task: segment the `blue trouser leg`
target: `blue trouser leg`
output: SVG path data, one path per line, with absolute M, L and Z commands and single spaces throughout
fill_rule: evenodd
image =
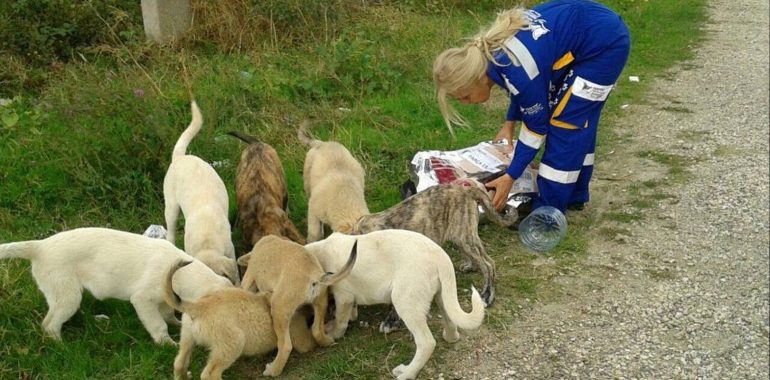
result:
M 552 127 L 549 131 L 543 156 L 541 160 L 537 182 L 538 186 L 539 196 L 533 204 L 533 208 L 549 205 L 564 212 L 569 204 L 583 170 L 583 164 L 587 155 L 595 140 L 596 128 L 570 129 Z
M 570 203 L 586 203 L 589 199 L 589 184 L 593 170 L 593 154 L 595 149 L 597 128 L 600 114 L 612 86 L 620 75 L 628 56 L 629 42 L 627 36 L 618 40 L 601 53 L 581 62 L 576 62 L 562 83 L 557 84 L 556 88 L 566 89 L 557 95 L 550 126 L 546 139 L 544 152 L 538 177 L 539 198 L 533 203 L 533 208 L 548 205 L 555 207 L 564 212 Z

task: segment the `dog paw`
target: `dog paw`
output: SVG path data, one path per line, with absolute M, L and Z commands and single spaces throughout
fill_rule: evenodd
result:
M 471 272 L 471 271 L 475 270 L 475 267 L 472 261 L 464 261 L 460 266 L 460 272 L 465 273 Z
M 406 365 L 402 364 L 396 367 L 392 370 L 392 374 L 395 376 L 399 376 L 403 374 L 406 368 Z
M 392 375 L 396 376 L 397 380 L 411 380 L 415 379 L 416 375 L 416 373 L 412 373 L 407 365 L 401 364 L 392 370 Z
M 62 341 L 61 333 L 57 331 L 56 332 L 52 331 L 46 331 L 46 336 L 51 339 L 57 341 Z
M 319 339 L 316 339 L 317 344 L 322 347 L 327 347 L 333 344 L 335 341 L 332 337 L 328 335 L 325 335 Z
M 156 343 L 160 345 L 176 347 L 177 343 L 169 336 L 164 336 L 156 340 Z
M 446 331 L 448 330 L 444 330 L 442 334 L 443 339 L 447 342 L 450 343 L 454 343 L 460 340 L 460 336 L 457 330 L 450 332 Z
M 346 331 L 346 326 L 345 328 L 341 328 L 336 330 L 333 330 L 329 335 L 335 340 L 339 339 L 343 337 Z
M 400 320 L 393 321 L 389 320 L 380 323 L 379 330 L 381 332 L 385 334 L 389 334 L 391 332 L 399 330 L 402 326 L 401 325 Z
M 280 375 L 280 372 L 273 370 L 273 366 L 271 364 L 273 363 L 268 363 L 264 372 L 263 371 L 263 376 L 274 377 L 276 377 Z
M 492 292 L 488 289 L 481 294 L 482 298 L 485 308 L 491 307 L 494 302 L 494 293 Z

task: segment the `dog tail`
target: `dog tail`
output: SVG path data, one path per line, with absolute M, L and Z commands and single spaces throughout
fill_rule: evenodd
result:
M 191 105 L 192 117 L 192 121 L 179 138 L 174 147 L 172 157 L 172 163 L 175 158 L 186 155 L 187 148 L 192 139 L 196 136 L 202 127 L 203 119 L 199 108 L 196 102 L 192 101 Z
M 248 144 L 252 144 L 257 143 L 260 141 L 255 137 L 236 131 L 230 131 L 226 133 L 239 139 Z
M 476 289 L 472 286 L 472 309 L 470 313 L 464 312 L 460 306 L 457 297 L 457 291 L 456 280 L 453 266 L 447 256 L 447 264 L 439 266 L 439 277 L 441 285 L 441 295 L 443 306 L 447 315 L 452 322 L 462 329 L 469 330 L 478 328 L 484 320 L 485 313 L 484 301 Z
M 170 268 L 167 274 L 163 287 L 163 295 L 166 302 L 171 307 L 185 314 L 189 308 L 190 304 L 181 300 L 181 298 L 174 292 L 172 284 L 173 277 L 177 270 L 192 263 L 192 261 L 180 260 Z
M 23 241 L 21 242 L 15 242 L 3 244 L 0 245 L 0 259 L 20 258 L 30 260 L 34 259 L 39 251 L 38 248 L 38 241 Z
M 313 138 L 309 133 L 308 129 L 310 124 L 309 120 L 305 119 L 300 125 L 298 129 L 298 139 L 304 144 L 312 148 L 317 146 L 322 143 L 321 141 Z
M 341 280 L 350 274 L 357 257 L 357 239 L 353 246 L 349 257 L 346 263 L 336 274 L 332 273 L 328 273 L 323 276 L 321 282 L 328 286 L 330 286 Z
M 515 208 L 508 208 L 508 212 L 504 216 L 497 212 L 488 194 L 480 189 L 475 187 L 467 188 L 467 190 L 471 192 L 473 198 L 477 203 L 481 204 L 486 214 L 491 221 L 503 227 L 508 227 L 514 224 L 518 218 L 518 214 Z

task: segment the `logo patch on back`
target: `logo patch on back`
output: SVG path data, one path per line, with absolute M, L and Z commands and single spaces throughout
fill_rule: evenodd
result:
M 572 95 L 585 99 L 593 101 L 602 101 L 606 100 L 614 85 L 601 85 L 591 82 L 580 77 L 576 77 L 572 87 Z

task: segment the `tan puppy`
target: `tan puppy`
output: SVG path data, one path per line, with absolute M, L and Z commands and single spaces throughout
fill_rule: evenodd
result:
M 236 174 L 235 189 L 238 208 L 238 221 L 247 251 L 264 236 L 271 235 L 284 236 L 300 244 L 305 244 L 305 239 L 297 230 L 290 220 L 287 214 L 288 196 L 283 167 L 275 149 L 266 143 L 260 142 L 255 138 L 239 132 L 231 131 L 229 134 L 249 144 L 242 152 Z
M 171 163 L 164 179 L 165 217 L 168 231 L 166 237 L 168 241 L 175 243 L 176 224 L 180 209 L 185 217 L 184 249 L 189 254 L 205 263 L 216 273 L 228 277 L 236 286 L 240 283 L 231 236 L 230 224 L 228 218 L 228 195 L 224 184 L 212 166 L 194 155 L 186 155 L 186 150 L 190 142 L 200 130 L 202 125 L 202 116 L 196 102 L 191 103 L 192 113 L 192 120 L 189 126 L 181 135 L 174 147 Z
M 222 373 L 232 365 L 241 355 L 265 355 L 276 348 L 277 338 L 273 328 L 270 307 L 271 293 L 263 292 L 256 294 L 236 288 L 219 290 L 199 299 L 194 302 L 185 302 L 179 299 L 173 291 L 172 280 L 176 271 L 190 263 L 181 261 L 168 271 L 163 289 L 166 302 L 175 309 L 183 312 L 179 348 L 174 364 L 174 379 L 179 380 L 187 380 L 191 353 L 195 345 L 202 345 L 209 348 L 210 354 L 206 365 L 201 374 L 201 379 L 221 380 Z M 297 312 L 291 320 L 290 330 L 292 345 L 301 353 L 310 351 L 317 346 L 303 314 Z
M 49 307 L 42 326 L 46 334 L 57 340 L 61 339 L 61 326 L 73 316 L 80 306 L 83 290 L 88 290 L 95 298 L 100 300 L 109 298 L 130 301 L 145 328 L 156 343 L 174 343 L 168 334 L 167 322 L 177 324 L 173 311 L 164 301 L 161 287 L 165 274 L 176 262 L 181 260 L 194 262 L 179 273 L 175 281 L 176 287 L 185 299 L 195 299 L 215 290 L 232 286 L 226 278 L 217 275 L 208 267 L 165 240 L 104 228 L 81 228 L 58 233 L 45 239 L 4 244 L 0 245 L 0 259 L 11 258 L 23 258 L 31 261 L 31 272 Z
M 307 131 L 308 124 L 305 120 L 298 130 L 298 137 L 300 141 L 311 148 L 306 155 L 303 172 L 304 188 L 308 201 L 308 227 L 307 242 L 313 242 L 324 238 L 323 225 L 328 224 L 334 232 L 350 233 L 358 218 L 369 213 L 364 197 L 365 172 L 360 164 L 345 147 L 335 141 L 324 142 L 311 138 Z
M 337 274 L 328 273 L 323 270 L 317 258 L 305 250 L 303 246 L 270 234 L 259 241 L 250 253 L 239 258 L 239 265 L 249 264 L 242 280 L 242 289 L 272 292 L 270 302 L 273 324 L 278 341 L 278 353 L 273 362 L 268 364 L 263 374 L 267 376 L 277 376 L 281 374 L 292 348 L 289 331 L 289 323 L 296 310 L 302 305 L 309 304 L 313 305 L 314 319 L 312 330 L 313 336 L 321 347 L 330 345 L 334 341 L 324 332 L 324 320 L 328 299 L 327 288 L 345 278 L 351 271 L 356 259 L 357 253 L 355 244 L 345 264 L 340 266 Z
M 458 303 L 456 281 L 452 261 L 441 247 L 424 235 L 411 231 L 390 229 L 357 236 L 334 233 L 325 240 L 306 245 L 306 249 L 316 256 L 326 270 L 334 270 L 342 266 L 349 247 L 360 243 L 361 253 L 351 274 L 330 288 L 336 303 L 335 319 L 330 323 L 331 335 L 335 338 L 342 336 L 346 330 L 355 305 L 392 304 L 413 336 L 416 347 L 415 356 L 408 365 L 402 364 L 391 370 L 398 380 L 414 379 L 430 357 L 436 344 L 427 322 L 431 302 L 435 301 L 442 316 L 443 336 L 447 342 L 455 342 L 460 338 L 457 329 L 477 329 L 483 321 L 485 313 L 483 301 L 478 292 L 472 287 L 472 311 L 466 314 Z

